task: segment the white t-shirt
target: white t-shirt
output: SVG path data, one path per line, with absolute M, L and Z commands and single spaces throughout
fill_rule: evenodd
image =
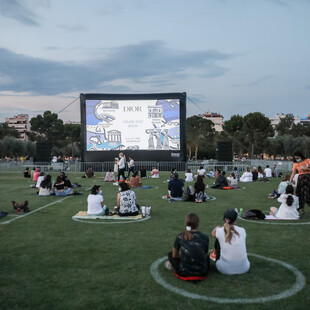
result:
M 272 172 L 271 168 L 266 168 L 265 167 L 264 172 L 267 178 L 270 177 L 272 177 Z
M 206 171 L 205 171 L 204 167 L 203 169 L 198 169 L 197 171 L 198 175 L 203 176 L 204 176 Z
M 91 194 L 89 194 L 87 200 L 88 203 L 87 214 L 98 214 L 102 212 L 103 210 L 103 206 L 102 208 L 101 202 L 103 202 L 103 196 L 98 194 L 97 195 Z
M 245 171 L 241 177 L 240 180 L 240 182 L 251 182 L 253 181 L 253 177 L 252 172 Z
M 131 159 L 128 164 L 128 168 L 130 168 L 135 166 L 134 160 L 132 159 Z
M 227 177 L 228 182 L 229 180 L 229 185 L 233 188 L 238 188 L 238 180 L 232 177 Z
M 44 179 L 44 176 L 39 176 L 37 180 L 36 187 L 37 188 L 39 188 L 41 183 Z
M 186 179 L 185 177 L 185 182 L 193 182 L 193 174 L 190 172 L 186 172 L 185 175 Z
M 124 169 L 125 167 L 125 161 L 124 157 L 121 157 L 118 163 L 119 169 Z
M 216 268 L 220 273 L 229 275 L 234 274 L 240 274 L 245 273 L 249 270 L 250 266 L 250 262 L 248 261 L 246 249 L 246 232 L 244 228 L 234 225 L 235 230 L 239 233 L 239 236 L 234 234 L 232 238 L 231 243 L 225 242 L 225 238 L 224 227 L 216 228 L 216 237 L 220 244 L 221 249 L 220 256 L 219 260 L 216 261 Z
M 281 204 L 276 215 L 277 218 L 286 219 L 299 219 L 299 214 L 297 210 L 299 207 L 299 199 L 297 196 L 293 195 L 292 196 L 294 200 L 292 206 L 288 206 L 286 202 L 286 200 L 288 196 L 287 194 L 283 194 L 277 199 Z

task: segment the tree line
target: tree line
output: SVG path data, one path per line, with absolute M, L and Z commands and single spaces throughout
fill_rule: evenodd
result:
M 273 157 L 280 156 L 285 159 L 290 156 L 297 150 L 302 150 L 305 154 L 310 154 L 310 125 L 294 124 L 294 117 L 291 113 L 284 116 L 273 130 L 269 118 L 259 112 L 254 112 L 244 116 L 238 115 L 234 115 L 228 120 L 224 122 L 222 132 L 215 131 L 213 122 L 200 116 L 191 116 L 186 119 L 187 152 L 188 158 L 203 159 L 216 158 L 216 150 L 217 142 L 222 141 L 227 141 L 232 142 L 233 154 L 237 156 L 242 156 L 247 153 L 250 158 L 261 156 L 263 153 Z M 24 141 L 18 140 L 19 134 L 17 130 L 5 123 L 0 124 L 0 157 L 11 156 L 15 157 L 28 155 L 33 157 L 35 154 L 35 142 L 49 142 L 52 146 L 52 154 L 71 156 L 80 156 L 80 142 L 81 126 L 78 124 L 64 124 L 62 120 L 58 118 L 58 115 L 49 111 L 45 111 L 42 115 L 38 115 L 30 120 L 31 127 L 31 131 L 26 133 L 30 141 Z
M 216 158 L 216 150 L 217 142 L 222 141 L 232 142 L 233 154 L 237 156 L 242 156 L 247 153 L 250 158 L 259 157 L 263 154 L 275 157 L 279 156 L 285 159 L 293 154 L 297 150 L 302 150 L 305 154 L 310 154 L 310 123 L 306 126 L 294 123 L 294 116 L 291 114 L 286 114 L 273 129 L 271 122 L 268 117 L 258 111 L 244 116 L 238 115 L 234 115 L 228 120 L 223 123 L 223 132 L 215 132 L 213 121 L 197 116 L 188 117 L 186 121 L 187 133 L 187 138 L 188 158 L 195 158 L 199 159 L 206 158 Z

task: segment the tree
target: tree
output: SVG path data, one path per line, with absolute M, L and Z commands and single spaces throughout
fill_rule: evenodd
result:
M 186 119 L 187 140 L 188 156 L 190 159 L 192 156 L 192 149 L 194 149 L 195 156 L 194 154 L 195 159 L 197 159 L 199 147 L 200 147 L 202 141 L 213 141 L 213 136 L 215 132 L 214 126 L 213 122 L 207 119 L 197 116 L 192 116 Z
M 244 124 L 243 131 L 245 135 L 245 141 L 250 147 L 250 154 L 252 158 L 255 154 L 259 154 L 263 149 L 266 139 L 274 135 L 274 131 L 271 125 L 270 119 L 260 112 L 248 113 L 244 118 Z
M 279 122 L 275 127 L 276 132 L 280 135 L 284 135 L 289 134 L 292 127 L 294 123 L 294 115 L 292 114 L 286 114 L 285 117 L 281 118 Z
M 306 135 L 306 130 L 307 130 L 305 126 L 304 126 L 300 123 L 296 124 L 293 124 L 290 131 L 290 135 L 292 135 L 294 137 L 300 137 Z
M 62 120 L 58 119 L 58 115 L 49 111 L 45 111 L 43 115 L 38 115 L 30 120 L 31 126 L 31 130 L 36 132 L 36 134 L 28 134 L 28 136 L 36 141 L 41 141 L 39 142 L 47 141 L 53 145 L 60 146 L 64 144 L 65 135 L 64 134 L 64 126 Z
M 76 155 L 74 145 L 80 142 L 81 126 L 78 124 L 65 124 L 64 127 L 64 133 L 66 138 L 66 144 L 70 144 L 71 148 L 71 155 L 74 156 Z
M 245 134 L 243 130 L 243 125 L 244 121 L 242 116 L 237 114 L 238 115 L 233 115 L 230 119 L 230 120 L 224 122 L 222 135 L 224 138 L 228 138 L 232 143 L 233 151 L 233 153 L 238 153 L 239 155 L 243 154 L 246 150 L 248 153 L 247 146 L 244 145 Z
M 2 139 L 7 136 L 10 136 L 16 138 L 20 138 L 20 133 L 13 127 L 8 126 L 8 123 L 4 122 L 6 123 L 0 123 L 0 139 Z

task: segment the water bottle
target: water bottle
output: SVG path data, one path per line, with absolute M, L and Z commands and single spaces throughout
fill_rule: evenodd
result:
M 242 216 L 243 212 L 243 208 L 240 208 L 239 216 Z

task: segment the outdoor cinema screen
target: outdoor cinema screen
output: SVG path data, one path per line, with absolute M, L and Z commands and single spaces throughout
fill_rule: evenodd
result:
M 135 156 L 136 160 L 184 160 L 185 136 L 185 115 L 186 93 L 166 93 L 164 94 L 132 94 L 128 95 L 118 94 L 80 94 L 81 101 L 82 131 L 84 138 L 83 148 L 85 161 L 96 161 L 108 158 L 112 159 L 111 153 L 122 151 Z

